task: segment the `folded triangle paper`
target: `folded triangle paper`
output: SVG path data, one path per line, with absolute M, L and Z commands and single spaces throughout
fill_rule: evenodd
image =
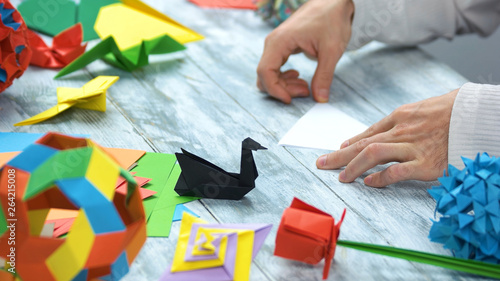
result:
M 328 277 L 331 262 L 334 256 L 337 241 L 346 210 L 345 209 L 338 223 L 335 225 L 335 219 L 330 215 L 296 198 L 294 198 L 290 207 L 285 210 L 276 237 L 276 245 L 274 255 L 311 264 L 318 264 L 324 257 L 325 263 L 323 273 L 323 280 Z
M 267 149 L 252 139 L 247 137 L 242 143 L 240 172 L 239 174 L 227 172 L 219 167 L 201 158 L 182 149 L 182 153 L 175 153 L 182 171 L 174 190 L 181 196 L 196 196 L 205 198 L 238 200 L 242 198 L 255 187 L 255 180 L 258 176 L 257 170 L 253 156 L 252 151 Z
M 58 104 L 50 109 L 21 122 L 14 124 L 16 126 L 32 125 L 46 120 L 74 106 L 76 107 L 104 112 L 106 109 L 106 90 L 120 78 L 116 76 L 98 76 L 86 84 L 81 88 L 76 89 L 72 88 L 61 87 L 57 88 Z
M 163 275 L 159 281 L 174 280 L 202 280 L 209 281 L 236 280 L 240 281 L 249 279 L 251 263 L 262 246 L 273 225 L 267 224 L 210 224 L 185 212 L 181 224 L 181 228 L 172 266 Z

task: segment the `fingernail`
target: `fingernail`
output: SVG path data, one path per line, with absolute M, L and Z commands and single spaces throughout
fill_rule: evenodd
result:
M 370 185 L 372 181 L 372 176 L 368 176 L 364 179 L 364 183 L 367 185 Z
M 346 180 L 345 170 L 343 170 L 339 175 L 339 179 L 341 182 L 345 182 Z
M 318 102 L 319 102 L 323 103 L 328 102 L 329 96 L 329 90 L 325 89 L 320 89 L 318 92 Z
M 319 167 L 323 167 L 327 164 L 326 163 L 327 156 L 325 155 L 322 156 L 318 158 L 318 163 Z
M 345 141 L 343 144 L 342 142 L 341 149 L 342 149 L 348 146 L 349 146 L 349 140 Z

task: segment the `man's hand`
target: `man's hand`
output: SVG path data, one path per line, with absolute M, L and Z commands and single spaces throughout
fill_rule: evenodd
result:
M 338 151 L 319 157 L 316 164 L 319 169 L 336 169 L 346 166 L 339 176 L 340 182 L 351 182 L 368 170 L 378 165 L 393 162 L 400 162 L 390 166 L 385 170 L 371 174 L 363 180 L 366 185 L 377 187 L 381 187 L 401 181 L 411 179 L 428 181 L 437 179 L 447 166 L 448 156 L 448 142 L 450 118 L 455 98 L 458 93 L 458 89 L 447 94 L 418 102 L 401 106 L 388 116 L 373 125 L 364 132 L 344 142 Z
M 304 52 L 307 56 L 317 58 L 318 62 L 317 68 L 312 81 L 312 89 L 315 100 L 319 102 L 327 102 L 329 97 L 329 91 L 335 67 L 343 53 L 349 41 L 351 34 L 351 24 L 354 8 L 352 0 L 311 0 L 300 8 L 288 19 L 267 36 L 262 56 L 257 69 L 257 85 L 260 90 L 285 103 L 290 103 L 292 98 L 309 96 L 308 83 L 299 77 L 299 72 L 292 70 L 281 72 L 280 68 L 288 59 L 291 54 Z

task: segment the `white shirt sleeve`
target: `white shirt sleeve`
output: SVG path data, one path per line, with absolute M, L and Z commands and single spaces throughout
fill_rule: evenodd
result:
M 448 147 L 448 162 L 461 170 L 464 166 L 460 156 L 474 159 L 477 153 L 487 152 L 491 156 L 500 157 L 500 85 L 487 85 L 468 83 L 461 87 L 456 97 L 453 108 L 450 121 Z
M 347 50 L 356 49 L 374 40 L 393 45 L 414 45 L 431 41 L 439 37 L 451 39 L 457 34 L 476 33 L 482 36 L 486 36 L 494 32 L 500 24 L 500 0 L 353 0 L 355 7 L 351 38 Z

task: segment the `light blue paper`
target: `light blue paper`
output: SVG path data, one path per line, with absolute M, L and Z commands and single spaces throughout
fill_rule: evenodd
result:
M 182 204 L 181 204 L 176 205 L 176 206 L 173 218 L 173 222 L 182 220 L 183 211 L 184 212 L 186 212 L 194 216 L 199 217 L 201 217 L 200 216 L 196 214 L 188 208 Z
M 27 147 L 43 136 L 45 134 L 39 133 L 20 133 L 4 132 L 0 132 L 0 153 L 5 152 L 12 152 L 23 151 Z
M 43 133 L 29 133 L 7 132 L 0 132 L 0 153 L 7 152 L 15 152 L 22 151 L 30 145 L 46 134 Z M 86 138 L 90 137 L 90 135 L 73 134 L 69 136 Z

